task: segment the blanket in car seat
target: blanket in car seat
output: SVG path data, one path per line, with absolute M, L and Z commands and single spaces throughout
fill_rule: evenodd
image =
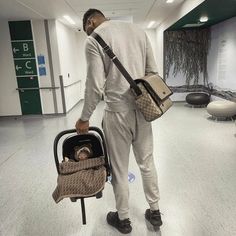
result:
M 87 197 L 95 195 L 103 189 L 106 181 L 106 168 L 104 167 L 105 161 L 104 157 L 99 157 L 97 158 L 90 158 L 82 161 L 76 162 L 63 162 L 59 164 L 59 173 L 57 181 L 57 186 L 52 195 L 52 196 L 56 203 L 60 202 L 63 198 L 70 197 L 68 198 L 75 197 Z

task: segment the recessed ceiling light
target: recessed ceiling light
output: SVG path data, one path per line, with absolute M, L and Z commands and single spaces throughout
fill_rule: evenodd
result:
M 208 21 L 208 17 L 207 16 L 203 16 L 201 17 L 200 18 L 200 22 L 207 22 Z
M 175 1 L 173 0 L 166 0 L 166 3 L 173 3 Z
M 67 20 L 70 24 L 75 25 L 75 22 L 71 19 L 72 18 L 67 15 L 62 16 Z
M 156 22 L 155 21 L 151 21 L 148 25 L 147 28 L 152 28 Z

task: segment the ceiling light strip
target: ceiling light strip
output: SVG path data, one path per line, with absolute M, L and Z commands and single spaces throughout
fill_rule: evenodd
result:
M 152 28 L 155 24 L 156 22 L 155 21 L 151 21 L 148 25 L 147 28 Z
M 63 16 L 70 24 L 75 25 L 75 23 L 70 16 L 66 15 Z

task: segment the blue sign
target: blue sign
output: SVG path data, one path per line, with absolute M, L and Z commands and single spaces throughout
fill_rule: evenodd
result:
M 46 68 L 44 67 L 39 67 L 39 75 L 42 76 L 46 76 Z
M 38 60 L 38 64 L 41 65 L 45 65 L 45 57 L 43 55 L 39 55 L 38 57 L 37 55 Z

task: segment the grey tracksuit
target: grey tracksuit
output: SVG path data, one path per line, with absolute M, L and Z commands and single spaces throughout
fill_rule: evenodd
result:
M 129 196 L 128 183 L 128 174 L 129 152 L 132 145 L 136 160 L 141 172 L 146 199 L 150 206 L 151 210 L 159 209 L 158 205 L 159 195 L 156 170 L 153 159 L 153 140 L 151 123 L 145 121 L 142 115 L 137 109 L 134 102 L 134 98 L 130 91 L 128 83 L 107 55 L 105 55 L 102 49 L 95 39 L 89 36 L 86 43 L 87 75 L 84 106 L 81 116 L 81 120 L 88 120 L 92 114 L 104 93 L 106 105 L 103 120 L 103 128 L 107 143 L 109 155 L 112 167 L 112 183 L 116 201 L 116 206 L 120 219 L 129 218 L 129 207 L 128 200 Z M 149 73 L 156 73 L 157 71 L 155 62 L 150 44 L 144 31 L 132 24 L 120 22 L 106 21 L 99 25 L 95 30 L 112 49 L 126 69 L 133 78 L 139 78 Z

